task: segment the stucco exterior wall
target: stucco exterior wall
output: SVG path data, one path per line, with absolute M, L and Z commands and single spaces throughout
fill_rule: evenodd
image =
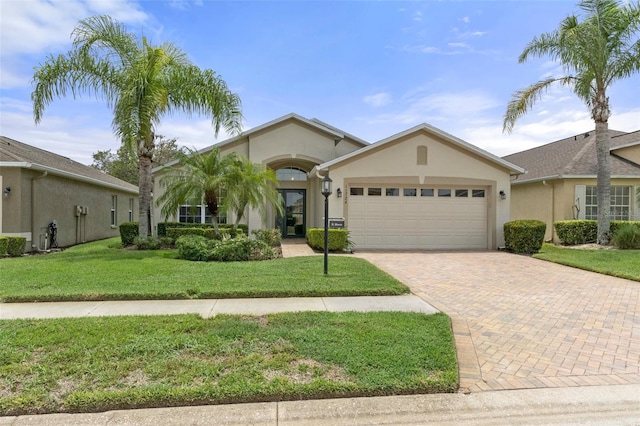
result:
M 137 194 L 123 190 L 112 189 L 66 178 L 29 169 L 7 168 L 3 173 L 3 181 L 11 186 L 11 195 L 2 202 L 3 214 L 3 233 L 21 234 L 27 238 L 26 251 L 36 248 L 44 249 L 44 240 L 48 225 L 54 220 L 58 223 L 57 242 L 60 248 L 84 242 L 118 236 L 119 232 L 118 225 L 129 220 L 129 200 L 133 198 L 133 219 L 137 220 L 138 201 Z M 111 195 L 117 196 L 116 226 L 111 226 Z M 85 207 L 87 213 L 76 216 L 77 205 Z
M 617 149 L 613 151 L 614 154 L 636 163 L 636 164 L 640 164 L 640 145 L 636 145 L 629 147 L 625 148 Z
M 419 132 L 386 144 L 362 156 L 347 160 L 331 167 L 330 176 L 333 181 L 334 192 L 330 200 L 330 217 L 341 217 L 348 218 L 348 193 L 345 188 L 351 183 L 403 183 L 421 185 L 429 184 L 438 185 L 478 187 L 486 188 L 488 200 L 488 248 L 494 249 L 505 244 L 502 226 L 510 217 L 510 176 L 509 171 L 498 166 L 481 157 L 425 132 Z M 417 165 L 417 146 L 427 146 L 427 165 Z M 334 190 L 339 187 L 343 189 L 343 199 L 337 199 Z M 499 191 L 505 191 L 507 200 L 500 199 Z
M 596 179 L 582 179 L 568 179 L 543 181 L 522 184 L 514 183 L 511 189 L 512 194 L 511 203 L 511 220 L 524 219 L 536 219 L 544 221 L 547 225 L 545 240 L 559 242 L 553 228 L 553 222 L 561 220 L 568 220 L 580 218 L 580 210 L 584 215 L 585 201 L 581 196 L 576 199 L 576 186 L 580 185 L 587 186 L 596 186 Z M 630 214 L 632 220 L 640 220 L 640 209 L 638 205 L 636 192 L 640 184 L 640 179 L 611 179 L 611 186 L 628 186 L 632 188 Z

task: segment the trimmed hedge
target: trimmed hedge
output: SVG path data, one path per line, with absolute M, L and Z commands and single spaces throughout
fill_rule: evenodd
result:
M 612 232 L 612 237 L 611 241 L 613 245 L 622 250 L 631 249 L 640 249 L 640 222 L 627 222 L 622 224 L 617 224 L 615 232 Z
M 138 223 L 136 222 L 125 222 L 120 225 L 119 229 L 122 245 L 125 246 L 134 245 L 135 241 L 139 234 Z
M 234 261 L 266 260 L 278 257 L 278 255 L 274 249 L 261 241 L 241 235 L 237 238 L 219 241 L 220 240 L 208 239 L 200 235 L 187 234 L 178 238 L 176 242 L 179 257 L 183 259 L 194 261 L 219 261 L 223 262 Z
M 174 222 L 161 222 L 157 224 L 157 233 L 159 237 L 167 236 L 167 228 L 210 228 L 214 229 L 214 225 L 210 223 L 196 223 Z M 226 224 L 219 224 L 219 229 L 221 233 L 224 232 L 230 233 L 229 229 L 234 229 L 232 225 Z M 245 224 L 239 224 L 237 229 L 242 229 L 245 235 L 248 235 L 248 226 Z
M 597 221 L 593 220 L 564 220 L 562 221 L 556 221 L 553 225 L 556 231 L 558 238 L 563 245 L 575 245 L 593 243 L 597 241 Z
M 515 220 L 504 224 L 505 249 L 511 252 L 521 254 L 530 254 L 537 253 L 540 249 L 544 241 L 544 237 L 546 230 L 546 224 L 538 220 Z
M 186 235 L 196 235 L 204 237 L 208 239 L 214 239 L 221 240 L 226 234 L 231 238 L 235 238 L 239 236 L 245 235 L 243 230 L 240 228 L 236 229 L 232 228 L 219 228 L 220 235 L 216 235 L 214 227 L 186 227 L 176 228 L 170 227 L 172 228 L 166 228 L 167 237 L 173 241 L 175 241 L 180 237 Z
M 329 251 L 343 251 L 347 249 L 348 245 L 348 231 L 345 229 L 329 229 L 328 242 L 328 247 Z M 324 228 L 309 228 L 306 235 L 306 239 L 309 246 L 316 250 L 324 250 Z
M 597 242 L 597 220 L 564 220 L 554 222 L 554 227 L 559 240 L 564 245 L 577 245 Z M 610 235 L 612 236 L 616 234 L 619 227 L 629 224 L 640 228 L 640 221 L 627 221 L 613 220 L 610 225 Z
M 3 256 L 7 254 L 7 252 L 9 241 L 9 237 L 5 236 L 0 236 L 0 256 Z
M 7 254 L 12 257 L 17 257 L 21 256 L 25 253 L 26 237 L 8 236 Z

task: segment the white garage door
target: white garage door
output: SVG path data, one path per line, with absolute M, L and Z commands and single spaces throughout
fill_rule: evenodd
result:
M 349 187 L 348 210 L 348 228 L 356 249 L 487 249 L 487 189 L 472 187 L 443 187 L 359 186 Z

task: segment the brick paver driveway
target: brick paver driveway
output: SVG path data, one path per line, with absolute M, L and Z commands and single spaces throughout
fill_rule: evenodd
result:
M 452 318 L 460 367 L 461 390 L 472 392 L 486 390 L 640 383 L 640 283 L 579 270 L 527 257 L 500 252 L 446 253 L 427 252 L 415 253 L 362 252 L 357 255 L 368 260 L 409 286 L 413 292 Z

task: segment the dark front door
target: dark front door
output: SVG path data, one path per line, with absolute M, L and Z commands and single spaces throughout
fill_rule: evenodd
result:
M 306 229 L 306 217 L 305 213 L 306 207 L 306 189 L 280 189 L 279 191 L 282 196 L 282 200 L 284 209 L 284 216 L 277 215 L 275 226 L 281 229 L 283 238 L 301 238 L 305 237 Z

